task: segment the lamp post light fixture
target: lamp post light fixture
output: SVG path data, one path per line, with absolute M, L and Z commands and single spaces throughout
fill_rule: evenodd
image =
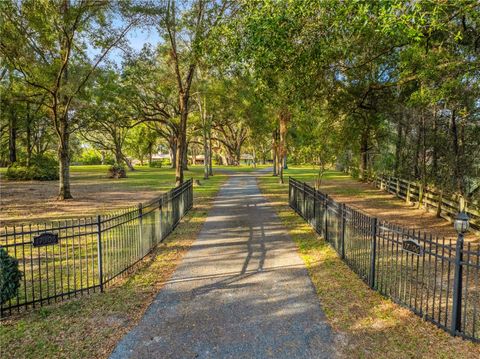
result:
M 463 258 L 464 235 L 467 231 L 469 227 L 469 216 L 463 212 L 459 212 L 454 221 L 454 227 L 458 234 L 458 237 L 456 245 L 455 264 L 454 282 L 453 295 L 452 314 L 451 331 L 454 335 L 461 331 L 462 307 L 462 302 Z
M 469 217 L 466 213 L 462 212 L 459 212 L 454 221 L 454 227 L 457 232 L 462 238 L 463 240 L 463 234 L 466 233 L 469 228 Z

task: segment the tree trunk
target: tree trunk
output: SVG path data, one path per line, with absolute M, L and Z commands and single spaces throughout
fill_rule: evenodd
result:
M 422 138 L 422 135 L 421 124 L 419 121 L 417 129 L 417 134 L 415 150 L 414 167 L 414 175 L 415 179 L 419 179 L 420 177 L 420 169 L 419 162 Z
M 17 123 L 16 115 L 14 109 L 13 103 L 12 102 L 11 107 L 9 123 L 9 164 L 11 165 L 17 162 Z
M 289 110 L 285 108 L 281 112 L 279 118 L 279 150 L 277 155 L 278 161 L 278 168 L 277 166 L 279 177 L 279 183 L 284 184 L 283 171 L 285 164 L 284 162 L 286 157 L 286 143 L 287 127 L 290 120 L 290 114 Z
M 169 152 L 171 164 L 171 168 L 174 169 L 176 168 L 177 150 L 177 139 L 172 136 L 170 141 L 169 142 Z
M 65 117 L 60 120 L 60 127 L 58 152 L 59 160 L 59 190 L 58 199 L 61 200 L 72 199 L 70 187 L 70 177 L 69 168 L 70 164 L 69 143 L 69 139 L 70 135 L 68 127 L 68 118 L 66 114 Z
M 208 134 L 209 150 L 209 165 L 208 163 L 209 169 L 209 176 L 213 176 L 213 153 L 212 144 L 211 133 L 211 129 Z
M 58 121 L 57 133 L 59 138 L 58 152 L 59 162 L 59 189 L 58 200 L 72 199 L 70 187 L 70 175 L 69 171 L 70 161 L 69 145 L 70 135 L 68 105 L 68 98 L 59 93 L 64 108 L 62 108 L 63 113 L 60 117 L 58 111 L 60 110 L 56 98 L 54 100 L 53 113 L 55 125 Z M 68 61 L 64 64 L 65 66 L 64 75 L 62 81 L 64 85 L 68 84 Z M 63 8 L 63 14 L 66 16 L 69 4 L 69 1 L 64 1 Z
M 239 145 L 238 147 L 235 151 L 235 166 L 239 166 L 241 162 L 241 148 Z
M 186 129 L 188 114 L 188 94 L 180 94 L 180 108 L 181 116 L 180 120 L 179 131 L 177 140 L 176 159 L 176 165 L 175 178 L 176 186 L 183 184 L 184 178 L 184 157 L 186 153 Z
M 115 164 L 118 165 L 122 165 L 123 159 L 123 155 L 121 151 L 120 147 L 118 143 L 115 143 L 115 149 L 114 153 L 115 159 Z
M 177 139 L 176 151 L 175 158 L 175 178 L 176 186 L 180 186 L 183 182 L 183 152 L 182 154 L 183 145 L 182 140 L 183 142 L 183 136 L 180 135 Z
M 454 177 L 456 189 L 460 194 L 464 195 L 465 193 L 463 182 L 463 177 L 461 157 L 460 154 L 459 139 L 457 126 L 455 110 L 452 110 L 451 119 L 451 126 L 452 144 L 454 156 L 453 160 L 455 161 L 453 166 L 454 170 Z
M 368 129 L 364 130 L 361 137 L 360 154 L 360 179 L 362 180 L 366 180 L 366 176 L 368 168 Z
M 431 177 L 434 178 L 435 182 L 441 177 L 438 173 L 438 141 L 437 137 L 438 129 L 438 123 L 436 106 L 434 106 L 433 109 L 433 137 L 434 139 L 432 149 L 432 158 Z
M 281 151 L 277 151 L 276 159 L 277 161 L 276 168 L 277 166 L 277 175 L 279 178 L 279 183 L 283 184 L 283 167 L 282 158 L 280 154 L 278 153 Z
M 403 121 L 399 120 L 397 126 L 397 138 L 395 152 L 394 174 L 394 175 L 398 177 L 399 175 L 399 171 L 401 164 L 401 155 L 400 157 L 402 146 L 403 140 L 402 135 L 403 137 L 403 129 L 402 122 Z
M 422 117 L 421 121 L 422 127 L 422 175 L 422 181 L 423 185 L 426 185 L 427 181 L 427 153 L 426 132 L 426 127 L 424 110 L 422 110 Z
M 30 105 L 31 104 L 27 103 L 27 107 L 26 128 L 26 147 L 27 153 L 26 164 L 28 168 L 31 164 L 32 150 L 32 141 L 31 124 L 30 109 Z
M 175 181 L 177 187 L 183 184 L 184 180 L 184 171 L 188 167 L 186 162 L 187 152 L 187 148 L 186 133 L 187 129 L 188 109 L 188 104 L 189 94 L 180 92 L 179 97 L 180 119 L 180 123 L 178 129 L 178 135 L 176 144 Z
M 276 129 L 273 133 L 272 149 L 273 165 L 273 176 L 277 176 L 277 138 L 277 133 Z
M 209 177 L 209 152 L 208 137 L 206 125 L 204 122 L 203 135 L 203 140 L 204 160 L 204 179 L 208 179 Z
M 148 163 L 150 167 L 152 165 L 153 149 L 153 144 L 151 144 L 149 145 L 148 154 Z
M 135 171 L 135 169 L 132 163 L 126 156 L 122 154 L 123 161 L 125 162 L 130 171 Z
M 189 163 L 188 160 L 188 143 L 189 142 L 185 141 L 185 145 L 183 155 L 183 169 L 184 171 L 188 170 Z

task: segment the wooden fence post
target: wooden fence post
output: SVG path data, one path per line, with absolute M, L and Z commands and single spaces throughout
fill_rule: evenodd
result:
M 406 200 L 407 204 L 410 205 L 411 205 L 411 183 L 412 182 L 408 181 L 407 189 Z
M 441 217 L 442 206 L 443 200 L 443 188 L 438 195 L 437 211 L 436 213 L 437 217 Z

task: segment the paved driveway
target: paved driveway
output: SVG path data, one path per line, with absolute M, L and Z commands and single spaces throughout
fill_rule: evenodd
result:
M 333 336 L 304 265 L 280 220 L 260 193 L 254 174 L 234 174 L 221 189 L 217 197 L 200 234 L 167 285 L 161 290 L 138 325 L 124 337 L 112 354 L 111 358 L 328 358 L 334 357 Z

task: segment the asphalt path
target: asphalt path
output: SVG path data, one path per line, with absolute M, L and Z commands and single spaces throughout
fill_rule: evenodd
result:
M 222 186 L 201 232 L 167 284 L 162 288 L 138 325 L 123 338 L 111 355 L 111 359 L 124 358 L 331 358 L 335 356 L 333 333 L 326 319 L 304 264 L 297 252 L 294 244 L 280 220 L 258 189 L 255 174 L 236 173 Z

